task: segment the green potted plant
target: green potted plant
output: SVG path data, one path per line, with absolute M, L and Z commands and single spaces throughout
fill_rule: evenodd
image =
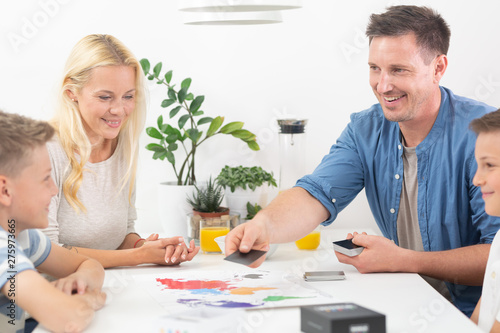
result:
M 188 196 L 187 201 L 192 207 L 193 211 L 193 215 L 199 215 L 203 217 L 217 217 L 229 214 L 229 208 L 225 207 L 221 207 L 220 205 L 224 197 L 224 191 L 222 186 L 218 184 L 210 177 L 207 183 L 206 188 L 200 188 L 194 184 L 195 190 L 192 197 Z
M 203 218 L 213 222 L 222 221 L 229 221 L 230 228 L 232 228 L 238 224 L 239 220 L 237 216 L 229 216 L 230 211 L 229 208 L 220 206 L 224 197 L 224 191 L 221 185 L 217 184 L 217 182 L 210 177 L 205 187 L 200 187 L 194 184 L 195 190 L 192 196 L 187 196 L 187 201 L 192 208 L 192 213 L 190 216 L 188 227 L 188 237 L 194 239 L 198 240 L 200 231 L 200 222 Z
M 269 187 L 277 187 L 273 174 L 264 170 L 260 166 L 248 167 L 239 166 L 235 167 L 230 167 L 226 165 L 220 172 L 216 179 L 218 183 L 225 189 L 225 195 L 227 203 L 232 212 L 238 212 L 242 218 L 247 216 L 248 213 L 246 203 L 251 202 L 256 203 L 262 207 L 266 207 Z
M 190 92 L 191 79 L 187 78 L 181 81 L 180 86 L 173 83 L 171 70 L 163 74 L 161 62 L 152 67 L 148 59 L 141 59 L 140 63 L 146 78 L 166 87 L 166 96 L 161 103 L 161 107 L 166 109 L 165 114 L 160 114 L 157 119 L 156 126 L 146 128 L 147 135 L 156 141 L 147 145 L 146 149 L 152 151 L 154 160 L 166 160 L 173 170 L 175 175 L 175 182 L 160 182 L 158 191 L 160 220 L 166 235 L 172 235 L 187 236 L 188 230 L 185 220 L 190 208 L 185 199 L 194 190 L 196 165 L 196 154 L 201 144 L 210 138 L 220 134 L 231 136 L 241 140 L 247 144 L 249 148 L 256 151 L 260 148 L 253 133 L 243 128 L 243 122 L 231 122 L 224 125 L 224 117 L 218 116 L 214 118 L 205 115 L 201 108 L 204 101 L 204 96 L 196 96 Z

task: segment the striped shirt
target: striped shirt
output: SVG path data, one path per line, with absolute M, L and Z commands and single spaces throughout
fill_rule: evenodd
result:
M 24 311 L 15 303 L 16 297 L 16 275 L 26 270 L 33 270 L 39 265 L 45 261 L 51 250 L 51 241 L 40 230 L 34 229 L 25 230 L 20 232 L 16 240 L 13 234 L 9 233 L 0 227 L 0 288 L 7 284 L 6 294 L 11 297 L 10 301 L 4 294 L 0 294 L 0 332 L 8 333 L 13 332 L 20 333 L 24 332 L 24 326 L 25 320 Z

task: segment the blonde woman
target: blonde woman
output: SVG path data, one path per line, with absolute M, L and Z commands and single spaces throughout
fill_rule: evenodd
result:
M 105 267 L 126 266 L 150 263 L 165 265 L 174 265 L 193 258 L 199 250 L 192 241 L 188 248 L 180 237 L 159 239 L 156 233 L 144 240 L 135 231 L 134 226 L 136 218 L 135 201 L 135 180 L 137 165 L 139 136 L 143 129 L 146 115 L 145 90 L 142 72 L 139 62 L 119 40 L 109 35 L 89 35 L 80 40 L 73 49 L 67 61 L 58 97 L 58 106 L 52 124 L 56 128 L 57 137 L 47 144 L 52 164 L 52 176 L 60 192 L 52 199 L 49 211 L 49 227 L 44 231 L 52 241 L 70 250 L 96 259 Z

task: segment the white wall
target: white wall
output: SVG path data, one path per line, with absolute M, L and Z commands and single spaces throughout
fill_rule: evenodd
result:
M 204 111 L 211 116 L 222 115 L 229 121 L 244 121 L 246 127 L 258 135 L 261 151 L 253 154 L 233 138 L 214 138 L 203 145 L 198 152 L 198 179 L 205 179 L 211 174 L 216 175 L 224 164 L 260 165 L 279 174 L 278 138 L 274 119 L 292 115 L 308 118 L 307 139 L 309 144 L 307 169 L 311 172 L 348 122 L 349 114 L 366 108 L 376 102 L 368 83 L 367 42 L 363 34 L 370 13 L 383 11 L 386 6 L 396 4 L 428 5 L 438 10 L 450 24 L 452 32 L 448 71 L 441 83 L 458 94 L 481 100 L 494 106 L 500 106 L 500 21 L 497 16 L 500 6 L 497 1 L 395 1 L 363 0 L 357 1 L 303 0 L 303 8 L 282 13 L 285 21 L 280 24 L 256 26 L 185 26 L 175 0 L 112 1 L 90 0 L 24 0 L 20 1 L 1 1 L 0 9 L 0 109 L 48 120 L 52 114 L 52 94 L 69 51 L 80 38 L 91 33 L 107 33 L 118 37 L 140 58 L 147 57 L 154 62 L 162 61 L 165 68 L 174 69 L 174 81 L 189 77 L 193 79 L 191 90 L 198 95 L 205 95 Z M 152 161 L 150 152 L 141 149 L 137 204 L 139 216 L 140 229 L 159 230 L 156 195 L 158 182 L 173 178 L 167 162 Z M 339 216 L 335 224 L 355 228 L 372 226 L 373 220 L 363 194 Z M 165 92 L 155 85 L 151 85 L 148 125 L 153 125 L 161 110 L 159 104 Z M 149 141 L 145 134 L 140 145 L 145 146 Z

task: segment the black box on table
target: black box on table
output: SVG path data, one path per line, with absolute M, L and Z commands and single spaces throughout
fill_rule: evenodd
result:
M 301 325 L 301 330 L 306 333 L 386 333 L 386 321 L 385 315 L 368 309 L 352 303 L 335 303 L 330 304 L 307 306 L 300 307 Z

